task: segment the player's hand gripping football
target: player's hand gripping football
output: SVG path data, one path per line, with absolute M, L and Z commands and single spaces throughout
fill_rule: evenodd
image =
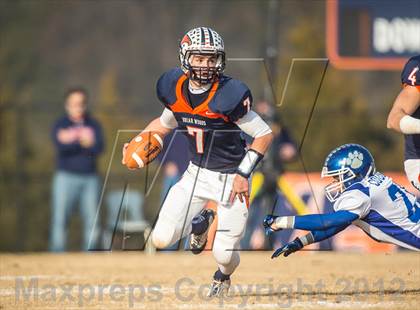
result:
M 303 245 L 299 238 L 294 239 L 294 240 L 279 248 L 273 253 L 271 257 L 272 259 L 279 256 L 283 254 L 284 256 L 285 257 L 286 257 L 295 252 L 298 251 L 303 248 Z
M 232 205 L 237 195 L 241 203 L 245 201 L 247 205 L 248 208 L 249 206 L 249 186 L 248 179 L 238 174 L 236 174 L 234 178 L 232 189 L 230 196 L 229 201 Z
M 123 155 L 122 164 L 127 166 L 131 170 L 145 167 L 155 159 L 161 151 L 163 147 L 163 137 L 164 135 L 159 132 L 155 131 L 143 131 L 135 137 L 128 143 L 125 143 L 122 150 Z
M 125 160 L 127 149 L 129 145 L 129 143 L 124 143 L 122 151 L 122 161 L 121 161 L 123 165 L 126 165 L 126 161 Z M 135 169 L 130 169 L 133 170 Z

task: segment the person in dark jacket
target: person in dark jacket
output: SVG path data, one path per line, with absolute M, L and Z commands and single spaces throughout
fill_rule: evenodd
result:
M 79 202 L 80 213 L 83 226 L 83 250 L 95 248 L 98 235 L 98 227 L 94 227 L 97 206 L 99 199 L 100 183 L 96 165 L 98 155 L 103 151 L 104 146 L 101 126 L 87 111 L 87 104 L 88 96 L 87 91 L 82 88 L 73 88 L 66 93 L 65 100 L 66 115 L 57 120 L 53 126 L 52 137 L 56 150 L 56 171 L 53 178 L 52 187 L 52 208 L 50 242 L 50 250 L 55 252 L 66 251 L 67 227 L 68 221 L 74 206 Z

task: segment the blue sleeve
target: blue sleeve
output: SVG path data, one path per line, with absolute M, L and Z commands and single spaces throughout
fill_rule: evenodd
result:
M 310 215 L 296 216 L 294 226 L 295 229 L 308 230 L 324 230 L 332 227 L 336 227 L 346 225 L 350 225 L 354 220 L 358 219 L 358 215 L 348 211 L 343 210 L 335 212 L 326 214 L 314 214 Z
M 340 226 L 337 226 L 329 228 L 325 230 L 317 230 L 311 231 L 312 235 L 314 239 L 314 243 L 322 241 L 331 237 L 340 232 L 349 226 L 350 225 L 344 225 Z
M 82 149 L 81 145 L 77 142 L 74 143 L 64 144 L 58 141 L 57 135 L 58 131 L 62 128 L 59 121 L 57 122 L 56 122 L 52 130 L 52 139 L 59 155 L 69 155 L 79 153 Z
M 420 55 L 418 56 L 412 57 L 406 64 L 402 72 L 401 76 L 401 80 L 402 84 L 404 84 L 412 86 L 420 86 Z

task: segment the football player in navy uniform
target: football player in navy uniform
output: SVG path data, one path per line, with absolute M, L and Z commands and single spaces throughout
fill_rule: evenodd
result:
M 249 177 L 268 148 L 273 137 L 270 127 L 251 109 L 252 97 L 250 90 L 243 82 L 224 75 L 225 63 L 224 43 L 220 35 L 215 31 L 206 27 L 199 27 L 189 31 L 181 40 L 179 54 L 181 67 L 172 69 L 164 73 L 157 82 L 157 95 L 164 107 L 162 115 L 151 122 L 144 130 L 149 131 L 157 131 L 165 135 L 175 128 L 184 132 L 189 141 L 190 164 L 180 180 L 169 191 L 161 209 L 152 234 L 152 242 L 158 248 L 165 248 L 174 244 L 190 233 L 190 246 L 193 253 L 200 253 L 205 247 L 207 240 L 207 233 L 215 215 L 214 211 L 204 208 L 209 200 L 217 202 L 218 225 L 212 248 L 213 254 L 218 266 L 208 296 L 212 297 L 226 294 L 230 286 L 230 277 L 239 264 L 240 258 L 237 250 L 247 222 L 249 198 Z M 242 131 L 254 138 L 250 148 L 246 149 L 246 145 L 241 136 Z
M 401 76 L 403 88 L 396 99 L 388 116 L 387 127 L 404 134 L 405 140 L 405 151 L 404 156 L 405 160 L 404 165 L 407 176 L 410 182 L 420 191 L 420 54 L 409 59 L 402 72 Z

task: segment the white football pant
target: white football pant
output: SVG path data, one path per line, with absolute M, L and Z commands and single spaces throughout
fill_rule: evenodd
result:
M 180 180 L 170 190 L 164 202 L 154 229 L 152 235 L 153 244 L 158 248 L 165 248 L 172 245 L 184 237 L 191 233 L 191 221 L 205 206 L 209 200 L 215 201 L 218 205 L 217 209 L 218 225 L 212 249 L 213 255 L 222 273 L 228 275 L 232 274 L 239 264 L 239 244 L 244 232 L 248 214 L 248 209 L 245 201 L 241 203 L 237 196 L 233 204 L 229 204 L 229 198 L 235 174 L 226 174 L 205 169 L 190 163 L 188 168 Z

